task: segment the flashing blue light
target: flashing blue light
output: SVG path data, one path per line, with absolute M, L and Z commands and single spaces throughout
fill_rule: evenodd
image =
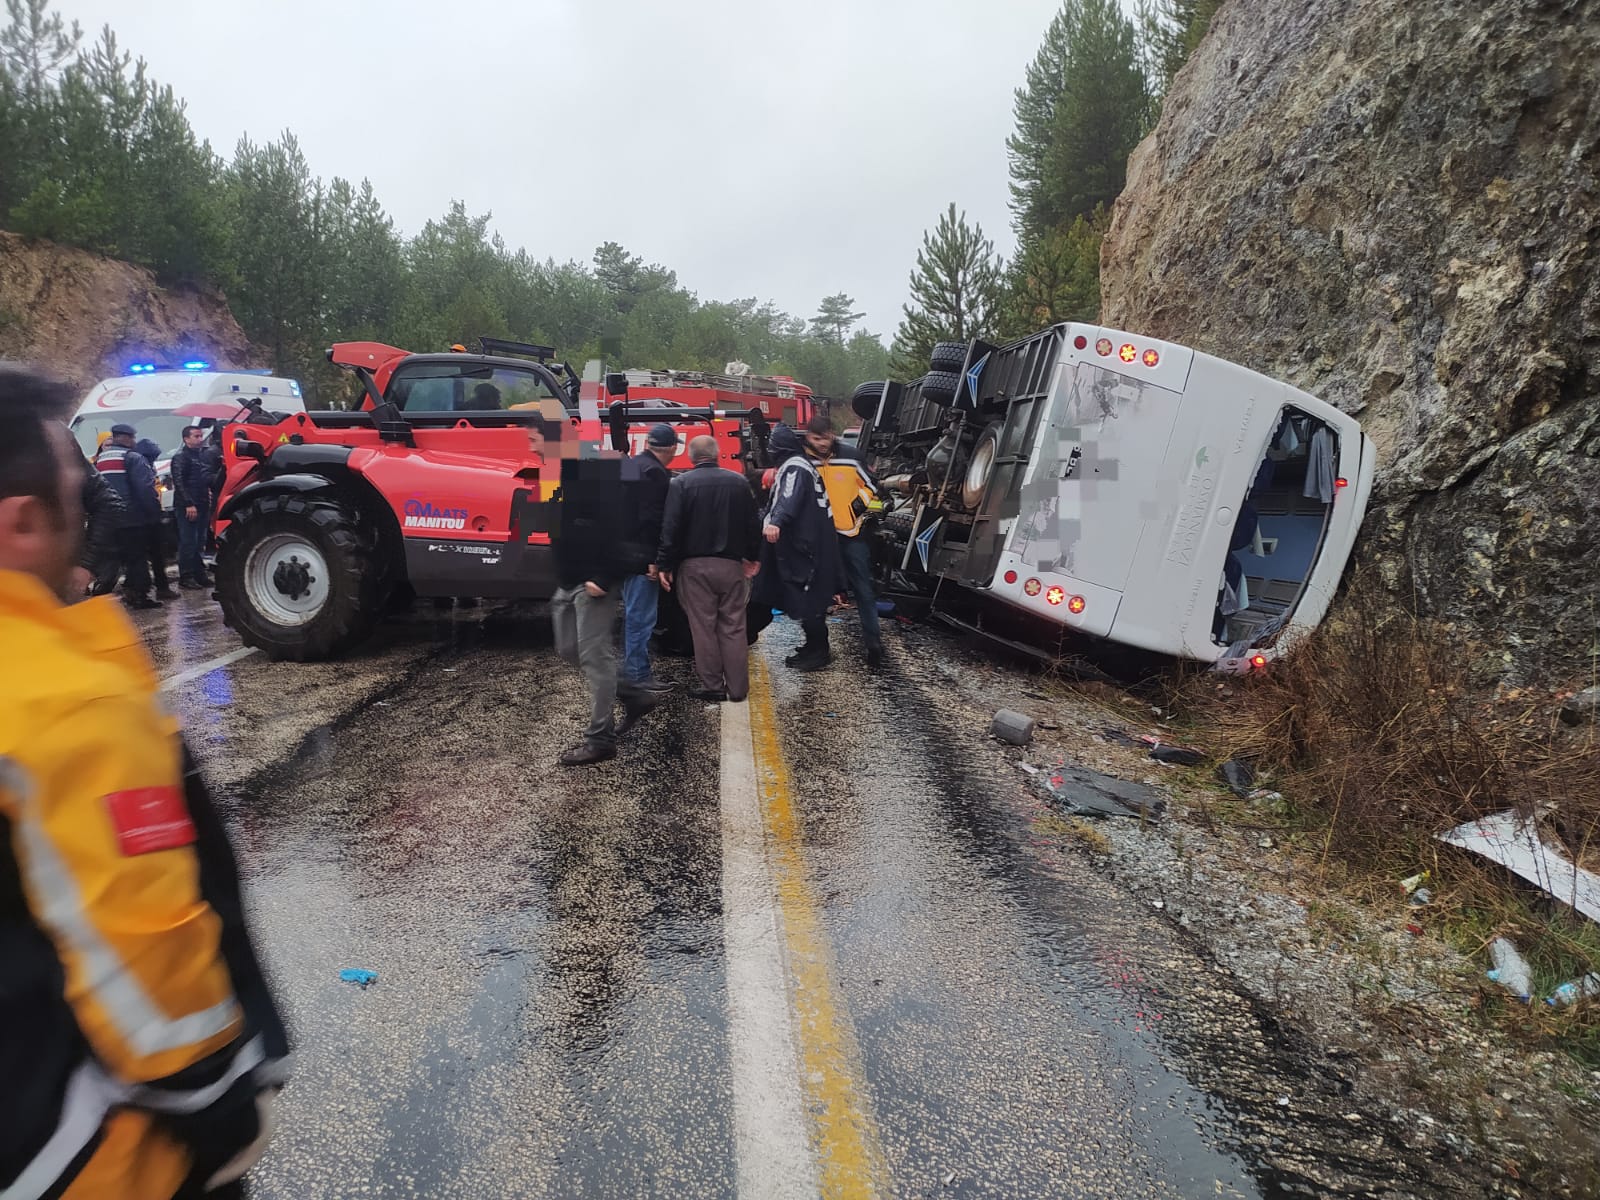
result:
M 198 371 L 210 369 L 210 364 L 202 360 L 194 360 L 183 363 L 183 369 L 193 371 Z
M 152 373 L 155 369 L 154 364 L 148 363 L 132 364 L 129 368 L 129 374 Z

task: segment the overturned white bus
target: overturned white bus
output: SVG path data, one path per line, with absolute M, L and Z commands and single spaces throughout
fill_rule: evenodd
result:
M 1171 343 L 1090 325 L 1061 324 L 1005 346 L 946 342 L 935 348 L 929 374 L 909 385 L 878 381 L 858 387 L 851 402 L 862 423 L 858 449 L 898 501 L 882 524 L 890 565 L 903 583 L 929 591 L 950 583 L 1089 636 L 1240 672 L 1264 664 L 1293 634 L 1322 620 L 1353 546 L 1374 479 L 1374 450 L 1354 419 L 1311 395 L 1232 363 Z

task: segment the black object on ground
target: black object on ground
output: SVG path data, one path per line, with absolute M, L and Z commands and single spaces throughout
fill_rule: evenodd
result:
M 1249 763 L 1238 759 L 1229 759 L 1218 767 L 1218 775 L 1234 793 L 1242 798 L 1248 798 L 1254 789 L 1255 771 Z
M 1165 800 L 1152 789 L 1142 784 L 1119 779 L 1063 762 L 1032 777 L 1032 784 L 1043 796 L 1070 814 L 1107 817 L 1157 817 L 1164 812 Z

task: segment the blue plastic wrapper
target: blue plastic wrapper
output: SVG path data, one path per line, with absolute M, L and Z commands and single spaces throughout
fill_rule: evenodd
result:
M 376 971 L 358 968 L 348 968 L 340 970 L 340 977 L 342 981 L 356 983 L 365 988 L 370 984 L 377 981 L 378 976 Z

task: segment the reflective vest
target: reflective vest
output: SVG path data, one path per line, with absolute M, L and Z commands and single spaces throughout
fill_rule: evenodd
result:
M 835 458 L 818 465 L 817 469 L 828 497 L 836 529 L 842 536 L 855 537 L 869 517 L 882 511 L 883 506 L 871 477 L 860 463 L 851 459 Z
M 249 953 L 224 944 L 224 921 L 202 888 L 201 854 L 214 844 L 209 821 L 186 794 L 183 749 L 176 722 L 160 705 L 155 669 L 135 629 L 111 596 L 64 606 L 33 576 L 0 570 L 0 656 L 6 685 L 0 689 L 0 955 L 6 975 L 0 1012 L 0 1197 L 28 1200 L 42 1195 L 167 1200 L 197 1165 L 184 1135 L 199 1120 L 227 1121 L 254 1097 L 272 1054 L 235 996 L 234 974 L 245 988 Z M 206 878 L 229 911 L 237 895 L 224 895 L 214 858 L 206 858 Z

